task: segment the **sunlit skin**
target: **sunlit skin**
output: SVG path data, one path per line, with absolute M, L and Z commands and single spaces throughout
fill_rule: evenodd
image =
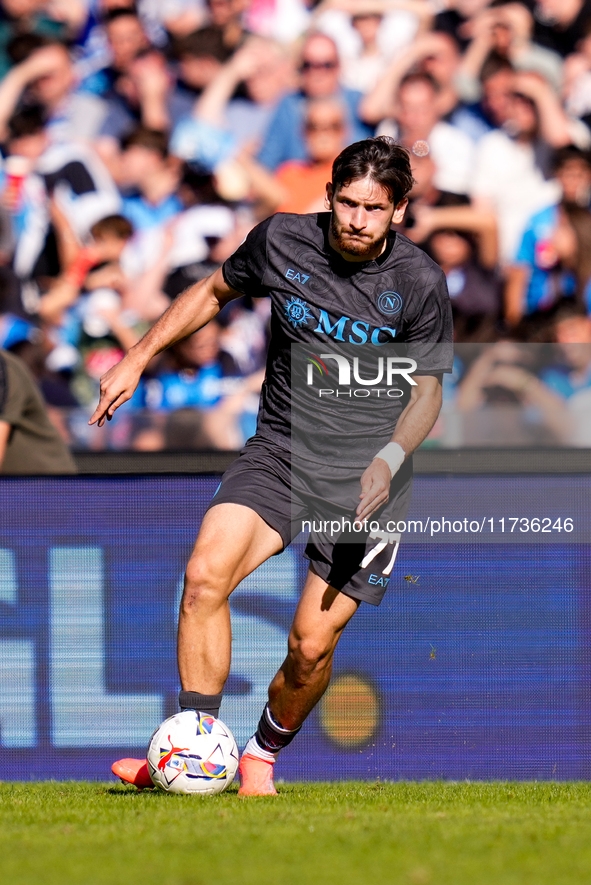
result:
M 406 198 L 394 205 L 388 190 L 368 176 L 334 189 L 331 183 L 327 184 L 326 199 L 327 205 L 332 211 L 331 227 L 329 231 L 329 245 L 347 261 L 370 261 L 379 257 L 386 247 L 388 233 L 392 224 L 401 223 L 408 202 Z

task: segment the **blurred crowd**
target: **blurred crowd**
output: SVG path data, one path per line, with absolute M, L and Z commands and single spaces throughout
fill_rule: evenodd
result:
M 410 150 L 415 181 L 402 230 L 445 270 L 453 306 L 458 354 L 454 376 L 446 380 L 446 409 L 465 418 L 438 434 L 444 444 L 486 444 L 495 440 L 591 446 L 587 404 L 591 390 L 591 0 L 129 0 L 0 0 L 0 347 L 22 357 L 40 385 L 52 420 L 72 449 L 157 450 L 238 449 L 253 432 L 269 334 L 269 299 L 233 301 L 211 324 L 153 360 L 133 400 L 104 429 L 88 428 L 87 419 L 96 402 L 99 377 L 133 345 L 180 292 L 221 265 L 255 224 L 275 212 L 322 212 L 332 161 L 344 146 L 374 133 L 391 135 Z M 486 415 L 499 407 L 520 412 L 526 438 Z

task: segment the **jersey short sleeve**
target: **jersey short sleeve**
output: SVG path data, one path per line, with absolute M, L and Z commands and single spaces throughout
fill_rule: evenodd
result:
M 433 266 L 433 272 L 424 280 L 424 290 L 421 298 L 415 301 L 416 308 L 409 317 L 405 330 L 404 340 L 408 345 L 408 355 L 416 359 L 418 364 L 417 374 L 427 374 L 445 372 L 451 372 L 453 367 L 453 323 L 451 305 L 445 276 L 438 267 Z
M 226 261 L 222 266 L 222 270 L 225 282 L 232 288 L 244 295 L 252 297 L 260 297 L 269 293 L 263 288 L 263 279 L 268 265 L 267 248 L 267 240 L 269 228 L 273 219 L 272 215 L 253 229 L 238 248 Z

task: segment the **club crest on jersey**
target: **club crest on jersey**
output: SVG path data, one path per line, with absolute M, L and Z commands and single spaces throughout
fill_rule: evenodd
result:
M 377 302 L 377 307 L 381 313 L 387 316 L 393 316 L 401 312 L 403 304 L 402 297 L 397 293 L 393 291 L 386 291 L 379 295 Z
M 306 325 L 313 316 L 308 307 L 306 301 L 295 296 L 285 302 L 285 312 L 289 322 L 296 328 Z

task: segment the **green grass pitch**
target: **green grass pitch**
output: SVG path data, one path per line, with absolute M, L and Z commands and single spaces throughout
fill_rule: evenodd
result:
M 423 885 L 583 885 L 591 880 L 591 783 L 486 783 L 474 782 L 283 784 L 278 798 L 238 799 L 235 785 L 219 796 L 202 798 L 143 792 L 116 783 L 0 783 L 0 882 L 12 885 L 232 885 Z

